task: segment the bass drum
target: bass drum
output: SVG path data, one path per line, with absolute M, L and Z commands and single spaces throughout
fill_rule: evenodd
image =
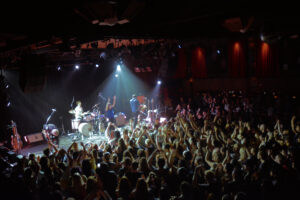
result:
M 72 119 L 71 121 L 72 129 L 74 130 L 78 130 L 80 123 L 81 120 L 79 119 Z
M 91 136 L 90 135 L 90 132 L 94 131 L 93 130 L 93 128 L 91 124 L 89 123 L 82 123 L 80 124 L 78 129 L 81 134 L 87 137 Z

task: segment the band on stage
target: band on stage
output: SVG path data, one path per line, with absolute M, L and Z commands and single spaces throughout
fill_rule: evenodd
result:
M 81 100 L 76 101 L 76 107 L 68 111 L 73 117 L 71 120 L 71 129 L 74 134 L 74 138 L 79 137 L 91 137 L 91 135 L 95 135 L 104 136 L 105 130 L 109 123 L 113 123 L 116 127 L 121 127 L 126 125 L 130 118 L 133 122 L 133 127 L 137 126 L 137 123 L 142 121 L 149 124 L 155 124 L 156 118 L 160 115 L 158 109 L 153 109 L 154 100 L 150 100 L 143 96 L 137 96 L 133 93 L 132 98 L 128 101 L 130 108 L 129 118 L 122 112 L 116 113 L 115 108 L 116 103 L 117 99 L 115 95 L 113 98 L 104 98 L 102 95 L 102 100 L 105 100 L 105 106 L 102 113 L 100 103 L 93 105 L 91 109 L 87 111 L 84 111 Z M 43 134 L 46 140 L 58 146 L 59 142 L 59 129 L 53 124 L 45 123 L 43 127 Z M 49 119 L 53 113 L 52 112 L 47 121 L 47 123 Z

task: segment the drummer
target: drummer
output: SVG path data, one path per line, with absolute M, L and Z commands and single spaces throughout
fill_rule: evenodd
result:
M 115 105 L 116 101 L 116 96 L 113 97 L 113 102 L 111 105 L 110 98 L 108 98 L 108 101 L 107 101 L 105 110 L 106 114 L 106 118 L 107 118 L 109 122 L 115 123 L 114 110 Z
M 77 101 L 76 103 L 77 105 L 74 110 L 75 114 L 74 112 L 75 118 L 76 119 L 81 119 L 83 114 L 83 109 L 81 105 L 82 105 L 81 101 Z

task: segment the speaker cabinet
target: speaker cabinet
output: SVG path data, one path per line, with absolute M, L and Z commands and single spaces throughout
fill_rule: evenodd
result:
M 31 134 L 24 136 L 24 140 L 28 143 L 30 144 L 33 143 L 44 141 L 44 138 L 42 133 L 35 133 Z

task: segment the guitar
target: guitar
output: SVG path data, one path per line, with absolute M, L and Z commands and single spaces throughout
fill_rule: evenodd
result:
M 12 125 L 11 126 L 13 131 L 13 135 L 10 137 L 12 138 L 11 143 L 14 150 L 14 151 L 18 152 L 21 148 L 22 150 L 23 144 L 23 143 L 19 134 L 17 130 L 17 127 L 15 122 L 13 121 L 11 121 Z

